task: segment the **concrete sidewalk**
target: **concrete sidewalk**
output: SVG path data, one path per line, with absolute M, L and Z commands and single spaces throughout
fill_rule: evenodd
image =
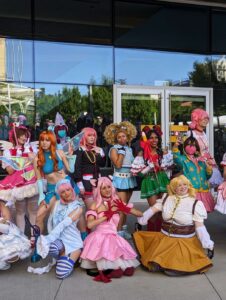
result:
M 50 273 L 42 275 L 34 275 L 26 272 L 27 268 L 30 264 L 29 260 L 19 262 L 13 265 L 10 270 L 0 272 L 0 300 L 69 300 L 73 299 L 80 300 L 118 300 L 122 299 L 129 300 L 145 300 L 149 299 L 154 300 L 213 300 L 226 299 L 226 217 L 216 212 L 210 215 L 206 224 L 212 238 L 215 242 L 215 256 L 213 260 L 214 266 L 206 274 L 172 278 L 160 273 L 150 273 L 139 267 L 132 278 L 124 277 L 120 279 L 113 279 L 111 283 L 105 284 L 93 281 L 92 278 L 86 275 L 85 271 L 78 268 L 74 271 L 73 275 L 63 281 L 56 279 L 53 268 Z M 132 230 L 135 218 L 130 216 L 128 222 L 130 230 Z M 138 206 L 143 210 L 147 207 L 145 203 Z M 44 261 L 35 264 L 38 266 L 45 265 Z

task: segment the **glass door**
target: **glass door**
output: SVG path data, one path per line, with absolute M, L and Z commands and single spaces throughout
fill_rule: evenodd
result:
M 173 143 L 175 142 L 178 135 L 186 136 L 189 129 L 189 125 L 191 121 L 191 112 L 196 108 L 201 108 L 207 111 L 210 117 L 210 121 L 206 133 L 208 137 L 210 148 L 210 150 L 213 154 L 213 118 L 212 95 L 212 89 L 208 89 L 206 88 L 202 89 L 198 88 L 173 88 L 173 87 L 165 90 L 166 119 L 166 123 L 168 124 L 166 139 L 166 144 L 171 148 Z
M 114 122 L 118 122 L 126 120 L 129 121 L 137 127 L 138 133 L 145 126 L 149 126 L 150 128 L 155 125 L 159 125 L 163 132 L 163 136 L 165 136 L 164 111 L 163 99 L 164 97 L 164 91 L 161 89 L 145 87 L 139 86 L 140 87 L 118 86 L 114 86 Z
M 151 127 L 154 125 L 160 125 L 163 133 L 162 139 L 163 147 L 168 146 L 170 149 L 178 134 L 186 135 L 188 130 L 188 126 L 190 122 L 191 111 L 196 108 L 202 108 L 206 110 L 211 118 L 206 132 L 209 140 L 210 150 L 213 154 L 213 105 L 212 98 L 213 92 L 211 88 L 194 88 L 172 87 L 158 87 L 138 86 L 114 85 L 114 122 L 119 122 L 123 120 L 127 120 L 134 124 L 139 131 L 146 125 Z

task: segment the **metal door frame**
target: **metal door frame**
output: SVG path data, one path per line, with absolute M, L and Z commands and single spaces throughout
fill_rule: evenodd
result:
M 159 94 L 161 98 L 161 126 L 163 134 L 163 146 L 169 145 L 169 111 L 170 113 L 169 106 L 170 105 L 169 100 L 171 95 L 192 96 L 204 96 L 206 100 L 206 110 L 210 118 L 206 133 L 209 141 L 210 152 L 214 155 L 213 124 L 213 88 L 180 87 L 171 87 L 141 86 L 119 85 L 113 85 L 113 118 L 114 122 L 120 122 L 122 118 L 121 99 L 121 93 L 138 94 Z

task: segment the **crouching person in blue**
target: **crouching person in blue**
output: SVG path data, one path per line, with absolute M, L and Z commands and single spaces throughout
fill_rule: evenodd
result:
M 77 224 L 81 216 L 83 211 L 80 203 L 69 180 L 63 179 L 56 184 L 56 191 L 60 197 L 60 201 L 56 202 L 52 210 L 48 223 L 48 229 L 50 233 L 47 236 L 41 235 L 37 242 L 37 251 L 44 259 L 48 254 L 56 259 L 56 278 L 63 279 L 69 276 L 73 271 L 75 262 L 77 261 L 80 256 L 81 250 L 83 248 L 83 244 L 80 232 L 77 227 Z

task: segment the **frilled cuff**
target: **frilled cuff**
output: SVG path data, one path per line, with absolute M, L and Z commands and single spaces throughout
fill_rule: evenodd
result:
M 148 221 L 153 215 L 154 214 L 152 209 L 151 207 L 149 208 L 144 212 L 142 217 L 138 217 L 137 219 L 139 224 L 142 225 L 147 225 Z

